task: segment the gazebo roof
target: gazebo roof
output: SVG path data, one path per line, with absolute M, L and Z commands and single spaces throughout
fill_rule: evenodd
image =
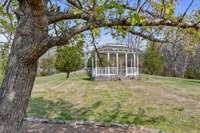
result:
M 103 52 L 101 53 L 108 52 L 113 52 L 128 53 L 133 53 L 134 51 L 134 49 L 129 47 L 129 46 L 123 44 L 115 43 L 108 43 L 104 45 L 98 48 L 97 48 L 99 53 Z

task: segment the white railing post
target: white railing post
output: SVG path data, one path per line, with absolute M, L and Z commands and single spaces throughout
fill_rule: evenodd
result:
M 108 67 L 107 71 L 108 69 L 108 76 L 110 76 L 110 64 L 109 66 L 110 60 L 110 53 L 108 51 L 107 55 L 108 63 L 107 69 Z
M 136 55 L 134 51 L 134 76 L 136 73 Z
M 118 74 L 118 53 L 116 53 L 116 58 L 117 70 L 117 76 Z
M 97 53 L 95 51 L 95 74 L 96 78 L 98 75 L 97 70 L 98 70 L 97 66 L 98 68 L 97 63 Z

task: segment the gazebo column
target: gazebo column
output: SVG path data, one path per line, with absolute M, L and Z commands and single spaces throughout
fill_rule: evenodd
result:
M 131 72 L 130 70 L 132 76 L 133 73 L 133 57 L 131 56 L 133 56 L 131 52 L 130 61 L 130 68 Z
M 132 66 L 130 66 L 132 69 L 133 65 L 133 58 L 131 54 L 131 61 L 130 65 Z
M 127 75 L 127 53 L 125 53 L 125 70 L 126 68 L 125 72 L 126 77 Z
M 139 75 L 139 55 L 137 53 L 137 75 Z
M 97 74 L 98 71 L 98 68 L 97 63 L 98 65 L 97 58 L 97 53 L 95 51 L 95 76 L 98 76 L 98 72 Z
M 134 51 L 134 68 L 133 66 L 134 72 L 134 76 L 136 72 L 136 55 Z
M 118 76 L 118 66 L 119 68 L 118 61 L 118 51 L 116 54 L 116 61 L 117 69 L 116 72 Z
M 107 68 L 108 72 L 108 76 L 110 76 L 110 64 L 109 66 L 110 62 L 110 53 L 108 51 L 107 56 L 108 63 Z

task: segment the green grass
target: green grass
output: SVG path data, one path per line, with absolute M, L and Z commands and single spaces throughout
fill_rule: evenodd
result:
M 176 133 L 198 133 L 200 130 L 200 80 L 193 80 L 159 76 L 141 75 L 141 80 L 119 81 L 90 81 L 85 73 L 79 73 L 81 72 L 71 75 L 70 79 L 66 80 L 66 75 L 62 73 L 46 77 L 38 77 L 35 84 L 27 113 L 27 116 L 32 117 L 38 117 L 54 119 L 73 120 L 93 120 L 101 122 L 128 124 L 132 124 L 152 128 L 157 128 L 167 132 Z
M 0 69 L 0 85 L 2 81 L 3 80 L 3 76 L 1 66 Z

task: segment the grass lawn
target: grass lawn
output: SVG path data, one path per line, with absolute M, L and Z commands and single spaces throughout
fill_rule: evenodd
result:
M 2 69 L 0 67 L 0 83 L 1 83 L 3 78 Z
M 145 75 L 142 75 L 140 80 L 120 81 L 90 81 L 85 73 L 77 73 L 72 75 L 69 80 L 66 80 L 66 76 L 64 73 L 45 77 L 38 77 L 35 84 L 29 106 L 27 113 L 27 116 L 32 117 L 38 117 L 54 119 L 75 120 L 93 120 L 101 122 L 128 124 L 132 124 L 152 128 L 157 128 L 167 132 L 176 133 L 200 133 L 200 80 L 190 80 L 177 78 Z

